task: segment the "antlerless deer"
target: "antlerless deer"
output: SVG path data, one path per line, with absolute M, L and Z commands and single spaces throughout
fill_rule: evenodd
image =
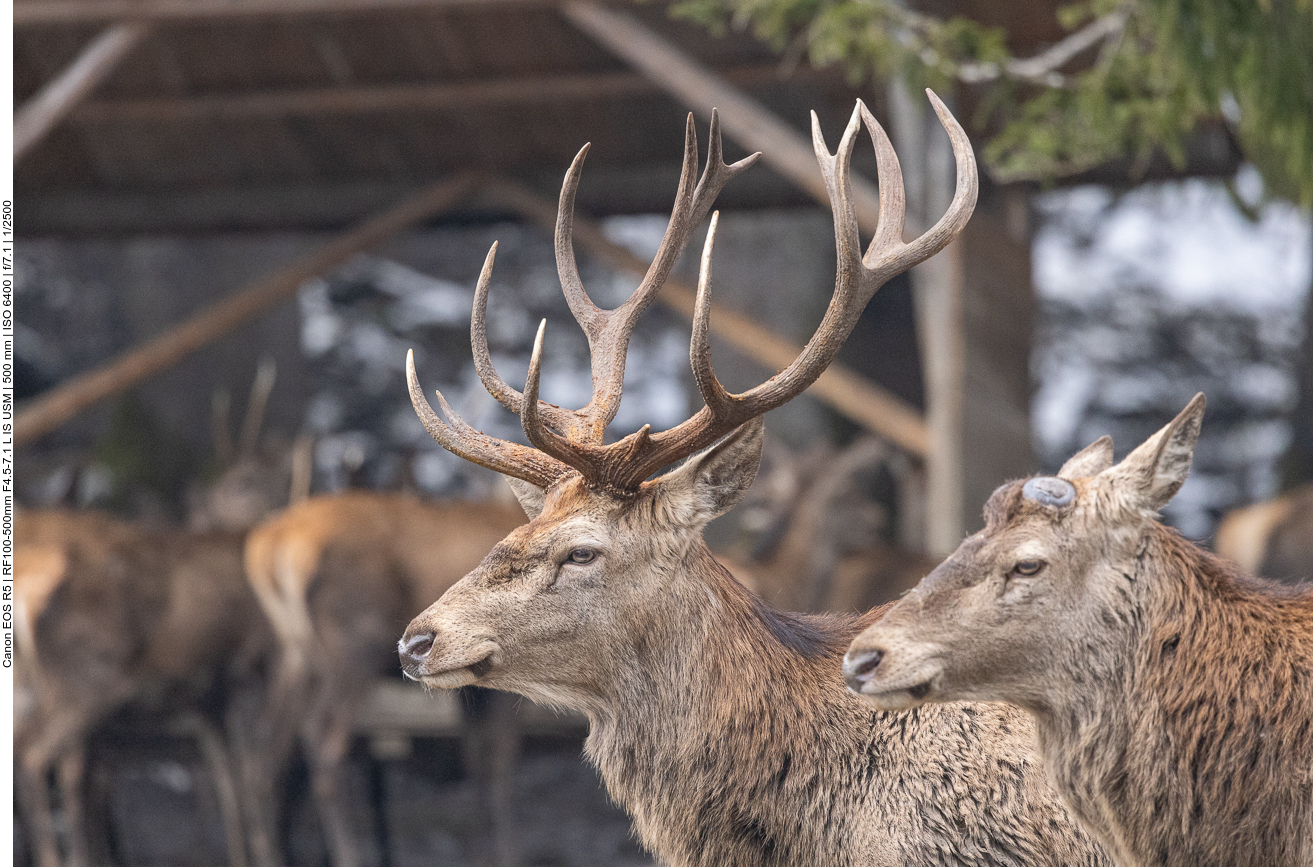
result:
M 885 133 L 859 102 L 835 155 L 829 154 L 813 117 L 814 142 L 835 215 L 838 271 L 834 296 L 817 333 L 790 367 L 766 383 L 736 396 L 725 391 L 713 374 L 707 340 L 714 215 L 703 254 L 691 354 L 693 374 L 707 405 L 692 418 L 663 433 L 641 430 L 607 446 L 602 435 L 619 407 L 628 337 L 723 185 L 755 160 L 723 164 L 717 117 L 712 115 L 708 166 L 697 180 L 697 144 L 690 116 L 682 176 L 670 224 L 648 273 L 630 300 L 612 311 L 595 307 L 580 284 L 571 244 L 572 207 L 586 147 L 566 174 L 557 221 L 556 259 L 566 299 L 590 341 L 594 396 L 574 413 L 538 400 L 543 334 L 539 330 L 523 395 L 501 381 L 490 365 L 484 326 L 492 253 L 477 285 L 472 330 L 475 365 L 488 391 L 520 417 L 533 449 L 493 439 L 468 427 L 438 394 L 447 422 L 430 409 L 409 363 L 411 399 L 433 438 L 458 455 L 507 475 L 532 521 L 504 538 L 480 565 L 409 625 L 398 649 L 407 675 L 430 686 L 448 688 L 475 683 L 581 711 L 591 720 L 586 750 L 613 797 L 627 808 L 645 845 L 671 865 L 1107 864 L 1105 853 L 1074 822 L 1036 764 L 1026 715 L 997 706 L 938 707 L 909 717 L 877 713 L 846 691 L 838 668 L 841 648 L 870 618 L 777 613 L 737 583 L 710 555 L 700 536 L 704 524 L 733 506 L 753 481 L 760 456 L 763 413 L 803 392 L 828 366 L 873 293 L 888 279 L 933 255 L 960 233 L 974 205 L 978 185 L 969 142 L 949 111 L 931 94 L 958 159 L 957 192 L 947 214 L 927 234 L 906 245 L 901 238 L 904 204 L 899 164 Z M 861 121 L 875 140 L 881 188 L 880 229 L 863 257 L 849 192 L 849 162 Z M 653 472 L 692 454 L 679 468 L 650 481 Z
M 230 754 L 250 765 L 246 751 L 258 721 L 250 711 L 263 692 L 261 668 L 274 640 L 243 573 L 241 533 L 286 497 L 289 478 L 280 456 L 258 449 L 263 410 L 274 383 L 273 363 L 262 362 L 252 389 L 239 450 L 231 442 L 226 411 L 216 413 L 216 445 L 225 469 L 217 481 L 194 497 L 192 522 L 207 531 L 190 532 L 117 519 L 94 511 L 22 510 L 15 515 L 15 603 L 19 651 L 16 661 L 15 765 L 16 797 L 34 861 L 41 867 L 55 867 L 61 860 L 47 777 L 55 769 L 64 819 L 65 865 L 86 865 L 96 860 L 88 831 L 101 817 L 85 812 L 82 792 L 89 738 L 102 723 L 125 708 L 148 709 L 174 733 L 195 736 L 214 779 L 223 818 L 230 865 L 246 864 L 241 812 L 252 800 L 252 790 L 238 791 L 229 767 Z M 210 717 L 222 717 L 229 737 L 227 743 Z
M 410 496 L 358 491 L 306 499 L 257 526 L 246 539 L 245 560 L 248 580 L 277 637 L 279 648 L 266 711 L 270 731 L 261 766 L 244 767 L 247 790 L 259 792 L 266 813 L 277 813 L 274 787 L 298 735 L 307 757 L 314 796 L 334 867 L 357 867 L 362 859 L 350 831 L 350 805 L 345 774 L 355 719 L 379 671 L 391 668 L 391 648 L 400 624 L 476 565 L 490 546 L 524 520 L 513 503 L 427 503 Z M 262 836 L 256 851 L 272 853 L 276 822 L 253 823 L 252 834 Z
M 221 686 L 230 695 L 258 687 L 257 669 L 270 637 L 242 573 L 240 538 L 230 534 L 192 534 L 119 521 L 94 512 L 22 511 L 15 523 L 15 575 L 19 609 L 20 654 L 16 668 L 15 765 L 17 797 L 35 862 L 42 867 L 55 867 L 61 862 L 46 777 L 55 768 L 67 827 L 67 864 L 88 865 L 93 858 L 84 825 L 82 790 L 87 738 L 110 715 L 130 704 L 171 712 L 187 708 L 186 728 L 198 738 L 221 798 L 231 865 L 245 864 L 236 793 L 221 736 L 196 710 Z
M 1038 721 L 1040 752 L 1053 779 L 1078 816 L 1112 851 L 1120 865 L 1256 865 L 1294 867 L 1313 865 L 1313 591 L 1255 580 L 1154 520 L 1187 477 L 1205 406 L 1200 394 L 1174 420 L 1114 466 L 1111 440 L 1104 436 L 1069 460 L 1056 475 L 1009 483 L 995 491 L 985 509 L 986 526 L 853 643 L 844 662 L 850 685 L 884 709 L 900 709 L 932 702 L 1004 700 L 1028 709 Z

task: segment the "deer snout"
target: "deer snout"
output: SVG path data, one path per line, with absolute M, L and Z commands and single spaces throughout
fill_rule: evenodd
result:
M 885 655 L 885 651 L 879 648 L 867 649 L 860 649 L 853 647 L 845 654 L 842 665 L 842 669 L 845 680 L 850 690 L 860 694 L 863 687 L 874 675 Z
M 423 664 L 433 647 L 436 634 L 431 631 L 423 631 L 413 634 L 406 634 L 398 643 L 398 651 L 403 670 L 412 677 L 417 677 L 419 668 Z
M 887 614 L 886 620 L 873 625 L 854 639 L 843 659 L 842 672 L 850 690 L 884 711 L 905 710 L 924 702 L 943 680 L 942 651 L 937 645 L 918 640 L 897 624 L 889 623 Z
M 398 643 L 398 652 L 402 668 L 407 677 L 434 688 L 448 689 L 469 685 L 485 677 L 500 657 L 500 647 L 492 635 L 481 629 L 472 630 L 459 625 L 433 623 L 432 619 L 421 616 L 412 622 Z

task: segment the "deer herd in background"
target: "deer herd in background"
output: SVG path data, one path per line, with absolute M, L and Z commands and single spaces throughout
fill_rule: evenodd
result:
M 344 772 L 356 715 L 377 675 L 396 670 L 433 688 L 479 685 L 585 715 L 590 727 L 584 751 L 650 851 L 668 865 L 1313 865 L 1313 593 L 1252 578 L 1159 525 L 1155 516 L 1185 480 L 1203 414 L 1203 396 L 1118 464 L 1106 436 L 1073 457 L 1055 476 L 1005 483 L 988 501 L 985 527 L 940 565 L 870 541 L 873 517 L 846 507 L 857 471 L 890 460 L 886 447 L 866 439 L 791 476 L 787 461 L 766 471 L 766 490 L 747 503 L 765 531 L 751 562 L 720 564 L 703 543 L 702 528 L 745 498 L 762 462 L 764 413 L 801 393 L 825 371 L 875 290 L 953 241 L 973 211 L 978 184 L 970 143 L 946 107 L 930 94 L 957 157 L 957 191 L 945 216 L 920 238 L 904 243 L 902 174 L 888 137 L 860 102 L 833 155 L 812 120 L 816 153 L 833 208 L 838 266 L 833 299 L 815 335 L 785 371 L 738 395 L 716 380 L 708 340 L 716 194 L 756 156 L 726 166 L 713 112 L 707 165 L 700 175 L 692 118 L 674 211 L 652 266 L 633 296 L 614 311 L 595 307 L 579 279 L 571 242 L 572 208 L 586 147 L 565 176 L 555 245 L 564 298 L 589 340 L 594 396 L 580 411 L 538 400 L 544 334 L 540 328 L 522 393 L 493 370 L 484 329 L 494 246 L 476 286 L 472 333 L 475 368 L 491 395 L 520 416 L 530 447 L 494 439 L 467 426 L 438 394 L 445 421 L 429 406 L 408 359 L 409 396 L 431 436 L 450 452 L 506 475 L 520 504 L 426 503 L 405 495 L 357 492 L 308 498 L 308 451 L 302 448 L 286 473 L 255 468 L 259 422 L 248 415 L 240 449 L 217 439 L 232 468 L 198 503 L 198 530 L 153 529 L 89 513 L 20 511 L 16 527 L 16 787 L 29 846 L 39 867 L 96 860 L 82 797 L 88 735 L 114 713 L 154 714 L 198 742 L 223 809 L 231 864 L 280 864 L 279 780 L 298 745 L 309 769 L 312 794 L 334 867 L 357 867 Z M 697 227 L 709 216 L 689 360 L 706 406 L 676 427 L 603 441 L 621 399 L 628 339 Z M 1237 521 L 1218 537 L 1251 566 L 1309 545 L 1313 495 Z M 874 141 L 880 184 L 880 226 L 864 252 L 849 191 L 849 160 L 863 124 Z M 67 825 L 62 848 L 51 811 L 52 778 Z M 287 508 L 263 495 L 272 481 L 295 494 Z

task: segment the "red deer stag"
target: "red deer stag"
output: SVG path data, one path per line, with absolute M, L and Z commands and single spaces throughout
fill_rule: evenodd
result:
M 19 511 L 15 525 L 15 579 L 18 614 L 19 651 L 16 668 L 15 762 L 16 794 L 38 867 L 56 867 L 61 862 L 46 777 L 56 770 L 67 827 L 67 864 L 86 865 L 91 862 L 82 792 L 86 739 L 108 716 L 129 705 L 174 712 L 180 707 L 194 708 L 221 683 L 229 692 L 243 688 L 255 674 L 269 635 L 243 577 L 240 539 L 229 535 L 197 535 L 130 524 L 96 513 Z M 226 746 L 214 726 L 194 711 L 184 715 L 186 731 L 197 738 L 215 781 L 224 815 L 231 864 L 246 863 L 235 786 L 228 768 Z
M 267 726 L 257 765 L 243 767 L 246 790 L 258 793 L 264 822 L 247 812 L 260 862 L 276 861 L 270 817 L 275 807 L 272 785 L 299 735 L 310 769 L 313 795 L 335 867 L 353 867 L 361 862 L 353 836 L 344 775 L 356 717 L 378 675 L 395 670 L 394 641 L 409 618 L 475 566 L 490 547 L 525 520 L 523 511 L 513 504 L 465 502 L 426 503 L 412 496 L 363 492 L 309 498 L 266 521 L 249 533 L 244 554 L 248 579 L 278 638 L 279 655 L 266 709 Z M 494 821 L 503 813 L 493 809 Z
M 1056 475 L 1009 483 L 994 492 L 985 509 L 986 526 L 853 643 L 844 662 L 850 685 L 885 710 L 918 707 L 926 702 L 1007 701 L 1031 711 L 1037 722 L 1040 752 L 1051 776 L 1078 816 L 1126 867 L 1208 865 L 1303 867 L 1313 864 L 1313 593 L 1253 579 L 1159 524 L 1155 515 L 1179 489 L 1189 471 L 1205 405 L 1199 394 L 1178 417 L 1113 467 L 1112 441 L 1104 436 L 1068 461 Z
M 557 262 L 566 298 L 591 343 L 593 396 L 586 408 L 571 412 L 538 400 L 543 343 L 540 327 L 523 395 L 501 381 L 490 365 L 483 330 L 492 253 L 477 284 L 472 332 L 477 371 L 493 396 L 519 415 L 532 448 L 493 439 L 470 428 L 438 397 L 448 419 L 444 424 L 423 397 L 411 358 L 408 375 L 411 398 L 431 435 L 448 450 L 508 476 L 533 520 L 496 545 L 481 564 L 409 625 L 398 647 L 408 676 L 439 689 L 478 684 L 583 712 L 591 723 L 586 749 L 612 796 L 630 812 L 644 845 L 671 865 L 864 865 L 1107 864 L 1103 851 L 1072 820 L 1036 763 L 1026 715 L 996 705 L 933 709 L 909 718 L 877 713 L 846 691 L 839 667 L 842 648 L 872 617 L 792 615 L 776 611 L 739 584 L 712 558 L 701 537 L 704 524 L 733 506 L 754 480 L 762 444 L 762 414 L 801 393 L 830 363 L 873 293 L 888 279 L 935 254 L 960 232 L 974 207 L 977 183 L 971 145 L 945 106 L 930 94 L 957 156 L 957 192 L 947 214 L 925 235 L 906 245 L 901 238 L 904 200 L 897 158 L 884 132 L 860 102 L 833 156 L 812 119 L 815 148 L 834 209 L 838 263 L 835 293 L 818 331 L 792 365 L 771 380 L 737 396 L 724 390 L 712 371 L 707 340 L 714 215 L 703 254 L 691 352 L 693 374 L 707 405 L 682 424 L 658 434 L 644 428 L 607 446 L 602 435 L 619 407 L 628 337 L 722 186 L 756 159 L 724 165 L 716 115 L 712 116 L 708 165 L 698 180 L 695 129 L 689 117 L 682 177 L 670 224 L 648 273 L 630 300 L 610 312 L 593 306 L 580 283 L 571 245 L 572 206 L 586 147 L 566 174 L 557 223 Z M 874 137 L 881 185 L 880 229 L 863 257 L 849 192 L 849 162 L 861 121 Z M 651 474 L 691 454 L 680 467 L 654 480 Z

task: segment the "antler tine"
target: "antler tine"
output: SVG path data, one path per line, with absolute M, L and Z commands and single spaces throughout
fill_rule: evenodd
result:
M 522 398 L 520 393 L 500 379 L 491 361 L 487 338 L 487 302 L 491 276 L 498 244 L 495 240 L 486 257 L 476 285 L 471 322 L 471 344 L 475 370 L 486 390 L 504 407 L 513 411 L 518 411 Z
M 729 181 L 756 163 L 762 155 L 759 151 L 751 154 L 733 164 L 724 164 L 723 159 L 723 147 L 718 110 L 713 108 L 710 121 L 707 165 L 694 193 L 694 203 L 691 210 L 690 224 L 695 227 L 706 217 L 719 193 Z
M 269 398 L 277 378 L 277 363 L 270 355 L 260 358 L 252 385 L 250 394 L 238 441 L 239 454 L 246 456 L 253 454 L 257 446 L 267 404 Z
M 588 443 L 575 441 L 552 430 L 545 422 L 539 408 L 547 405 L 538 399 L 541 372 L 542 354 L 546 322 L 545 318 L 541 322 L 536 334 L 521 405 L 519 410 L 522 426 L 531 443 L 543 453 L 578 470 L 587 478 L 596 479 L 598 467 Z
M 927 88 L 926 93 L 950 140 L 956 163 L 955 194 L 945 213 L 931 229 L 912 242 L 892 251 L 888 264 L 892 271 L 889 276 L 903 271 L 941 251 L 962 231 L 970 217 L 977 201 L 979 185 L 978 173 L 969 138 L 947 107 L 933 91 Z M 877 263 L 869 253 L 868 267 L 877 268 Z
M 545 488 L 549 487 L 571 471 L 569 467 L 546 454 L 517 444 L 496 439 L 474 429 L 462 420 L 446 402 L 440 391 L 436 393 L 442 409 L 450 424 L 440 418 L 425 398 L 416 373 L 413 350 L 407 353 L 406 369 L 407 385 L 412 405 L 431 437 L 447 450 L 471 462 Z
M 590 143 L 584 145 L 573 160 L 563 183 L 560 196 L 555 234 L 555 253 L 559 277 L 567 303 L 575 318 L 591 342 L 605 322 L 606 312 L 596 306 L 589 297 L 581 281 L 573 248 L 572 235 L 575 201 L 583 164 L 591 147 Z
M 709 331 L 712 257 L 719 213 L 713 212 L 708 230 L 701 259 L 690 346 L 690 362 L 695 381 L 710 412 L 714 415 L 725 414 L 730 408 L 733 397 L 719 382 L 712 366 L 709 339 Z
M 857 105 L 863 122 L 874 143 L 877 162 L 877 173 L 879 184 L 879 209 L 877 230 L 866 255 L 873 258 L 877 251 L 891 245 L 901 244 L 905 218 L 906 199 L 900 163 L 889 136 L 860 99 Z
M 850 173 L 851 157 L 860 128 L 859 113 L 862 103 L 858 100 L 835 153 L 831 155 L 823 137 L 815 110 L 811 112 L 812 130 L 814 151 L 831 201 L 840 271 L 851 267 L 859 261 L 860 240 L 856 212 L 850 200 Z
M 491 361 L 487 338 L 487 302 L 490 280 L 498 244 L 494 242 L 485 260 L 476 288 L 471 323 L 471 343 L 475 369 L 486 390 L 504 407 L 516 413 L 520 411 L 523 398 L 521 393 L 501 380 Z M 541 410 L 549 424 L 566 430 L 574 419 L 569 412 L 549 404 L 542 404 Z

